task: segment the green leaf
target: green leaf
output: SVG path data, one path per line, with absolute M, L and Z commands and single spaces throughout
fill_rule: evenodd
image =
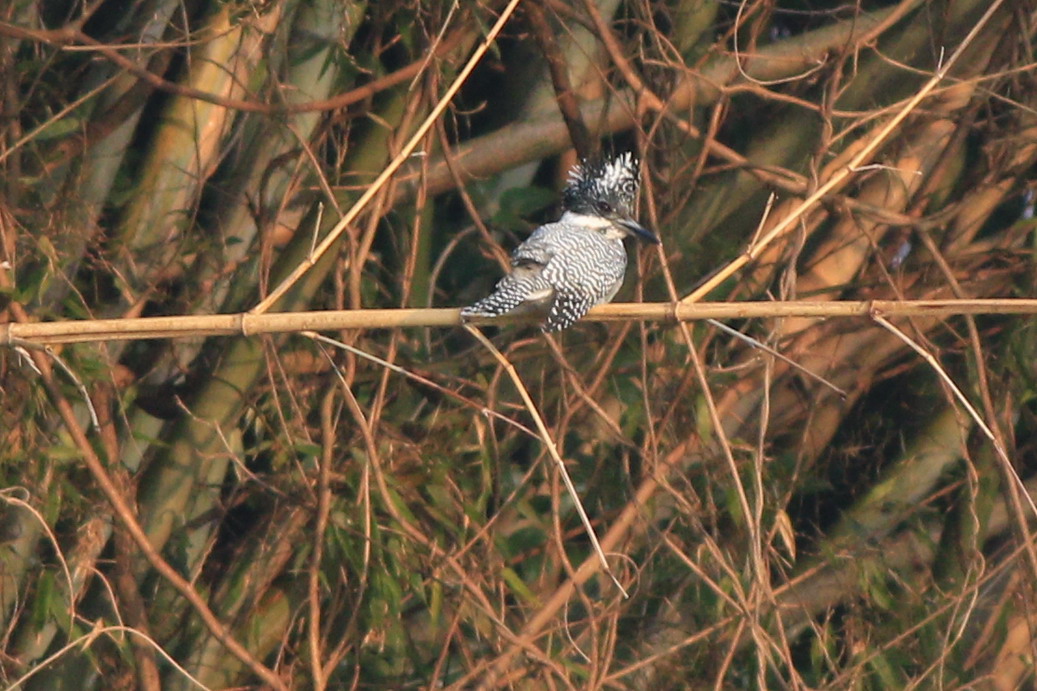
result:
M 53 599 L 61 597 L 55 586 L 54 572 L 50 570 L 44 570 L 37 581 L 36 595 L 32 605 L 32 627 L 37 630 L 43 627 L 48 621 L 51 615 L 54 604 Z
M 557 198 L 556 192 L 540 187 L 530 186 L 513 188 L 504 191 L 500 197 L 498 210 L 491 220 L 494 225 L 501 228 L 514 231 L 525 230 L 529 225 L 524 219 L 554 204 Z
M 501 575 L 504 580 L 511 589 L 513 593 L 525 602 L 533 606 L 539 606 L 539 601 L 535 594 L 529 589 L 521 578 L 511 567 L 506 567 L 501 570 Z
M 37 142 L 41 142 L 64 137 L 82 130 L 83 126 L 83 122 L 79 117 L 69 116 L 57 120 L 47 125 L 41 130 L 34 134 L 34 138 Z

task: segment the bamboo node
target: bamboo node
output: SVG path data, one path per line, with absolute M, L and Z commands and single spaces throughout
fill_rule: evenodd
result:
M 245 337 L 252 335 L 248 327 L 248 320 L 249 314 L 244 312 L 238 314 L 238 329 L 242 336 Z

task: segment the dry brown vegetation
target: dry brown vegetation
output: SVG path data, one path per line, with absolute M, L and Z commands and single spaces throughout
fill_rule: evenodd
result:
M 1035 325 L 1034 216 L 1037 136 L 1033 6 L 1023 1 L 573 0 L 447 2 L 13 0 L 0 8 L 0 324 L 172 316 L 462 306 L 490 291 L 512 246 L 555 212 L 558 188 L 575 156 L 631 148 L 643 161 L 642 220 L 663 238 L 662 248 L 638 248 L 621 301 L 668 304 L 612 310 L 618 321 L 582 323 L 554 338 L 521 323 L 486 329 L 503 360 L 454 323 L 455 312 L 420 312 L 403 327 L 386 311 L 341 331 L 278 333 L 236 316 L 216 327 L 137 331 L 124 341 L 105 323 L 73 344 L 3 327 L 0 354 L 0 671 L 5 685 L 44 689 L 125 688 L 1029 688 L 1035 681 L 1037 617 Z M 774 301 L 727 323 L 823 378 L 822 382 L 707 322 L 637 319 L 676 313 L 675 302 Z M 625 596 L 602 570 L 550 454 L 563 458 Z M 778 309 L 797 302 L 858 301 L 845 313 Z M 905 300 L 993 299 L 939 310 Z

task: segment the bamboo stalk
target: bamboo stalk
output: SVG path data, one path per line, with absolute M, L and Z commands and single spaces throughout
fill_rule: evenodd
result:
M 458 308 L 410 308 L 314 311 L 264 314 L 191 315 L 181 316 L 0 324 L 0 346 L 39 346 L 68 343 L 221 336 L 247 336 L 259 334 L 338 330 L 426 327 L 452 327 L 461 325 Z M 834 317 L 911 316 L 948 317 L 967 314 L 1037 314 L 1037 299 L 936 299 L 930 300 L 798 301 L 794 302 L 640 303 L 618 303 L 594 307 L 583 320 L 596 322 L 645 321 L 669 322 L 722 319 L 805 317 L 822 318 Z M 482 324 L 512 324 L 530 319 L 506 316 L 471 322 Z

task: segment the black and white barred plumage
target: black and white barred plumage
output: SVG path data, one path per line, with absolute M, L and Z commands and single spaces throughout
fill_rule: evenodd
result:
M 513 252 L 511 259 L 512 271 L 499 281 L 493 293 L 461 311 L 462 319 L 494 317 L 513 312 L 534 312 L 546 315 L 541 328 L 546 332 L 564 329 L 586 314 L 592 306 L 610 301 L 622 285 L 627 264 L 627 256 L 622 238 L 633 235 L 657 244 L 659 239 L 634 220 L 634 209 L 640 182 L 637 162 L 628 152 L 594 166 L 585 162 L 572 168 L 563 197 L 564 212 L 559 221 L 541 226 Z

